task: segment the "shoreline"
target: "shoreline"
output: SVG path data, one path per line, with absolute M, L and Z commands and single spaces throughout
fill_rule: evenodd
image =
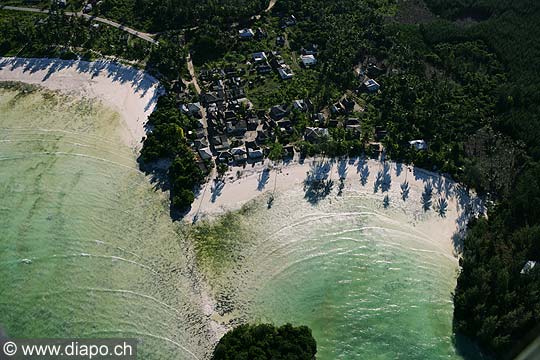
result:
M 0 57 L 0 81 L 10 81 L 26 83 L 41 86 L 46 89 L 60 92 L 64 94 L 99 100 L 104 104 L 119 113 L 123 120 L 126 130 L 122 137 L 127 145 L 139 151 L 142 146 L 142 139 L 146 134 L 146 124 L 148 116 L 152 113 L 162 90 L 157 80 L 143 71 L 104 60 L 89 62 L 78 60 L 67 60 L 44 58 L 24 58 Z
M 385 211 L 397 210 L 404 215 L 404 221 L 435 239 L 445 254 L 457 260 L 461 241 L 465 233 L 468 219 L 485 211 L 482 200 L 473 193 L 468 193 L 461 185 L 446 177 L 423 169 L 394 162 L 361 158 L 339 159 L 307 158 L 302 161 L 296 158 L 288 162 L 276 164 L 267 159 L 263 162 L 252 165 L 230 167 L 221 182 L 211 179 L 205 183 L 197 195 L 191 209 L 184 217 L 185 221 L 194 223 L 200 220 L 210 220 L 229 211 L 239 210 L 242 206 L 256 199 L 269 198 L 290 191 L 300 191 L 306 193 L 304 185 L 308 175 L 323 171 L 325 178 L 333 181 L 333 187 L 329 194 L 320 201 L 338 201 L 342 197 L 359 195 L 381 203 L 380 207 Z M 404 198 L 404 189 L 407 193 Z

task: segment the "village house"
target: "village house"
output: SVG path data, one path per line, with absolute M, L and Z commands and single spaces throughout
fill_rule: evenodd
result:
M 255 34 L 252 29 L 248 28 L 244 28 L 244 29 L 239 30 L 239 37 L 244 40 L 248 40 L 253 38 Z
M 207 160 L 212 159 L 212 153 L 209 147 L 204 147 L 206 148 L 201 148 L 198 150 L 199 156 L 200 156 L 202 160 Z
M 232 121 L 228 121 L 226 124 L 227 133 L 228 135 L 237 136 L 243 136 L 247 131 L 247 124 L 246 120 L 241 119 L 243 120 Z
M 201 109 L 201 105 L 198 101 L 197 103 L 182 104 L 180 107 L 181 112 L 189 116 L 200 118 L 202 117 Z
M 384 69 L 380 67 L 373 63 L 369 63 L 367 69 L 367 73 L 372 77 L 376 77 L 384 73 Z
M 363 84 L 364 88 L 369 92 L 375 92 L 379 90 L 380 86 L 374 79 L 367 79 Z
M 226 135 L 217 135 L 213 137 L 212 136 L 211 142 L 216 152 L 221 152 L 229 149 L 230 145 L 228 139 Z
M 314 44 L 311 44 L 310 46 L 304 47 L 301 48 L 300 53 L 303 55 L 317 55 L 318 51 L 318 45 Z
M 297 20 L 295 16 L 291 14 L 291 15 L 283 19 L 282 18 L 282 23 L 281 27 L 283 28 L 285 28 L 288 26 L 293 26 L 297 24 Z
M 528 260 L 522 268 L 520 272 L 521 275 L 523 275 L 527 274 L 534 269 L 537 263 L 536 261 Z
M 289 66 L 285 65 L 281 65 L 281 66 L 282 67 L 278 68 L 278 72 L 282 80 L 287 80 L 292 78 L 294 74 L 293 73 Z
M 247 159 L 247 152 L 245 146 L 240 146 L 234 148 L 230 150 L 231 155 L 233 156 L 233 160 L 238 164 L 244 163 Z
M 384 128 L 380 126 L 376 126 L 375 129 L 375 137 L 376 141 L 380 141 L 384 139 L 386 137 L 387 133 L 387 132 Z
M 326 119 L 326 117 L 323 113 L 319 112 L 319 113 L 312 114 L 312 119 L 315 124 L 321 124 L 325 123 Z
M 257 63 L 259 63 L 267 60 L 267 55 L 264 53 L 266 52 L 255 52 L 257 53 L 253 53 L 252 56 L 253 60 Z
M 218 152 L 217 156 L 217 160 L 222 163 L 231 164 L 232 164 L 233 159 L 232 155 L 229 150 L 226 150 Z
M 280 35 L 276 37 L 276 45 L 280 47 L 283 47 L 284 46 L 286 41 L 284 36 Z
M 289 110 L 287 109 L 286 105 L 276 105 L 271 108 L 269 114 L 270 118 L 276 121 L 283 119 L 283 118 L 289 114 Z
M 311 127 L 307 127 L 304 134 L 304 139 L 309 142 L 313 143 L 317 143 L 329 137 L 329 133 L 327 128 Z
M 259 27 L 256 31 L 255 34 L 255 38 L 259 40 L 263 39 L 267 37 L 267 33 L 263 29 Z
M 358 118 L 348 118 L 345 122 L 345 128 L 348 130 L 355 132 L 356 134 L 360 134 L 361 132 L 361 126 L 360 122 Z
M 266 74 L 271 72 L 272 71 L 272 67 L 267 63 L 266 63 L 259 65 L 256 69 L 258 74 Z
M 269 134 L 268 130 L 264 130 L 258 130 L 257 133 L 256 140 L 255 140 L 257 144 L 261 145 L 265 143 L 269 138 Z
M 278 69 L 284 65 L 285 65 L 285 63 L 282 57 L 279 52 L 274 51 L 272 52 L 271 53 L 269 59 L 270 59 L 269 63 L 273 68 Z
M 202 138 L 200 139 L 196 139 L 193 143 L 195 149 L 199 149 L 207 147 L 209 147 L 209 144 L 207 139 L 206 138 Z
M 310 67 L 316 65 L 317 61 L 314 55 L 301 55 L 300 57 L 302 64 L 306 67 Z
M 301 112 L 305 112 L 312 111 L 313 107 L 313 106 L 312 102 L 308 99 L 303 99 L 305 100 L 299 99 L 301 100 L 294 100 L 292 104 L 293 109 L 297 110 Z
M 427 145 L 425 141 L 423 140 L 411 140 L 413 141 L 409 141 L 410 146 L 415 149 L 418 150 L 427 150 Z
M 262 150 L 263 149 L 258 148 L 256 149 L 248 148 L 248 155 L 250 159 L 260 159 L 262 158 L 264 154 Z

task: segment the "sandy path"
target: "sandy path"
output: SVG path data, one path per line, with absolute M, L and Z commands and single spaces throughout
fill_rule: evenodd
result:
M 123 118 L 127 129 L 124 138 L 127 145 L 140 149 L 142 139 L 146 132 L 145 125 L 148 117 L 154 108 L 161 90 L 157 80 L 144 72 L 134 68 L 120 65 L 109 61 L 100 61 L 92 62 L 50 59 L 0 58 L 0 81 L 17 81 L 39 85 L 51 90 L 57 90 L 67 94 L 99 99 L 106 105 L 119 112 Z

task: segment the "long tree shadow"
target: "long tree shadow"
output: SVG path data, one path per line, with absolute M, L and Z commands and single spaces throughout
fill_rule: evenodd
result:
M 401 189 L 401 197 L 403 201 L 406 201 L 408 199 L 410 191 L 410 187 L 408 182 L 406 181 L 405 181 L 400 185 Z
M 389 207 L 390 203 L 390 199 L 388 194 L 386 194 L 383 200 L 383 206 L 385 209 Z
M 122 84 L 129 83 L 136 93 L 138 93 L 143 98 L 149 90 L 155 86 L 158 82 L 155 78 L 145 72 L 135 68 L 126 66 L 107 60 L 101 60 L 90 62 L 79 60 L 45 59 L 5 58 L 0 61 L 0 67 L 9 66 L 13 69 L 22 68 L 23 72 L 35 73 L 41 71 L 46 71 L 43 80 L 44 81 L 60 70 L 71 68 L 75 69 L 77 72 L 90 74 L 92 78 L 104 73 L 113 82 L 118 82 Z
M 267 168 L 265 168 L 260 174 L 258 180 L 257 190 L 260 191 L 264 190 L 264 189 L 268 182 L 270 178 L 270 170 Z
M 395 171 L 396 173 L 396 177 L 399 177 L 401 174 L 403 170 L 403 164 L 401 163 L 396 163 L 396 167 Z
M 447 211 L 448 207 L 448 203 L 446 199 L 447 198 L 440 197 L 442 198 L 439 198 L 436 205 L 437 211 L 440 217 L 445 218 L 446 216 Z
M 380 188 L 382 192 L 388 192 L 391 186 L 391 182 L 390 167 L 388 163 L 385 163 L 382 169 L 377 173 L 377 177 L 374 184 L 374 193 L 377 193 L 379 189 Z
M 360 171 L 360 181 L 362 186 L 364 186 L 366 185 L 370 174 L 369 167 L 366 165 L 364 165 Z
M 310 169 L 307 173 L 306 179 L 304 181 L 304 190 L 305 194 L 304 197 L 310 204 L 314 205 L 329 195 L 333 187 L 334 183 L 329 177 L 331 167 L 329 162 L 313 162 Z
M 339 181 L 338 191 L 337 195 L 340 196 L 342 196 L 344 188 L 345 188 L 345 182 L 344 184 L 345 179 L 344 178 L 340 178 Z
M 361 172 L 363 169 L 367 164 L 367 160 L 364 156 L 360 156 L 362 157 L 359 157 L 357 167 L 357 173 L 361 173 Z
M 222 191 L 225 185 L 225 182 L 222 180 L 214 180 L 214 181 L 211 188 L 211 201 L 213 204 L 222 193 Z
M 435 182 L 435 188 L 438 194 L 440 195 L 444 190 L 444 180 L 443 176 L 438 176 L 437 180 Z
M 387 192 L 390 190 L 391 186 L 391 178 L 390 165 L 387 163 L 385 163 L 383 169 L 382 179 L 381 186 L 381 191 L 383 192 Z
M 347 177 L 347 173 L 348 165 L 346 160 L 343 159 L 339 161 L 337 171 L 338 169 L 338 174 L 340 179 L 344 179 Z
M 426 211 L 427 211 L 431 208 L 432 204 L 432 198 L 433 188 L 431 184 L 432 183 L 427 182 L 424 187 L 424 190 L 422 194 L 422 206 L 425 212 Z

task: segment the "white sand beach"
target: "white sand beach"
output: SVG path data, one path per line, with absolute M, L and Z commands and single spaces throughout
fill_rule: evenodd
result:
M 110 61 L 99 61 L 93 62 L 53 59 L 0 58 L 0 81 L 16 81 L 39 85 L 47 89 L 58 91 L 66 94 L 98 99 L 104 104 L 118 112 L 124 120 L 128 131 L 124 137 L 127 144 L 138 149 L 141 147 L 141 140 L 145 134 L 145 125 L 148 117 L 154 108 L 161 90 L 157 80 L 144 72 L 134 68 L 120 65 Z
M 253 165 L 249 164 L 245 167 L 231 167 L 222 182 L 210 181 L 202 188 L 185 220 L 190 221 L 213 217 L 227 211 L 236 210 L 251 200 L 264 195 L 267 200 L 273 193 L 277 197 L 281 193 L 289 191 L 305 192 L 304 183 L 309 174 L 333 180 L 333 188 L 326 199 L 338 199 L 340 178 L 344 178 L 341 196 L 345 197 L 349 194 L 361 194 L 380 202 L 381 208 L 400 209 L 409 223 L 437 241 L 446 254 L 455 256 L 455 241 L 464 234 L 467 221 L 470 217 L 484 211 L 482 201 L 473 194 L 468 194 L 464 188 L 450 179 L 435 173 L 411 166 L 371 159 L 335 159 L 309 158 L 301 162 L 297 159 L 284 164 L 275 165 L 269 160 Z

